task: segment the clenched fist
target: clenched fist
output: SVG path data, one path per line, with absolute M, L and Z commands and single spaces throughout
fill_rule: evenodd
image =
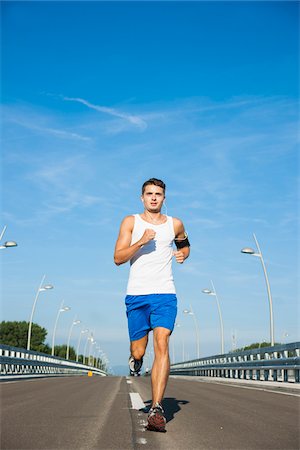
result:
M 143 245 L 147 244 L 147 243 L 155 238 L 156 232 L 152 229 L 146 229 L 141 239 L 140 240 L 141 245 Z
M 178 251 L 174 251 L 173 254 L 175 256 L 176 260 L 176 262 L 181 264 L 183 263 L 185 259 L 184 254 L 181 250 L 176 250 Z

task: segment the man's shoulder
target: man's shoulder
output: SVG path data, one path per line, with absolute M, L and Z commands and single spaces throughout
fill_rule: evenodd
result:
M 183 223 L 180 218 L 174 217 L 172 218 L 173 222 L 173 225 L 176 237 L 178 233 L 180 233 L 184 231 L 184 227 Z
M 174 225 L 178 225 L 179 226 L 183 224 L 182 220 L 176 217 L 172 217 L 172 218 Z
M 131 215 L 125 216 L 122 221 L 122 226 L 129 227 L 133 226 L 134 225 L 135 215 L 133 214 Z
M 125 216 L 123 220 L 133 220 L 136 215 L 137 214 L 132 214 Z

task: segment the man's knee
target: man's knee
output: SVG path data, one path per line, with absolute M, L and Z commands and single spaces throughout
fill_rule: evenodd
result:
M 164 329 L 165 330 L 160 330 L 156 332 L 154 337 L 155 347 L 156 351 L 162 353 L 166 353 L 168 352 L 169 344 L 170 330 Z
M 131 354 L 135 359 L 139 360 L 144 356 L 147 344 L 148 338 L 146 335 L 145 337 L 141 339 L 136 341 L 132 341 L 130 346 Z
M 131 354 L 135 359 L 139 360 L 144 356 L 145 352 L 145 348 L 144 348 L 140 346 L 131 346 Z

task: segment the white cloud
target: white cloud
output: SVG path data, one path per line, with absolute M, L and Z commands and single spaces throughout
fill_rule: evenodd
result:
M 140 117 L 139 116 L 121 112 L 113 108 L 93 104 L 81 98 L 77 98 L 63 97 L 64 100 L 67 101 L 77 102 L 82 104 L 86 106 L 91 109 L 95 110 L 102 113 L 117 117 L 126 121 L 142 130 L 146 129 L 147 127 L 147 123 Z
M 64 139 L 89 142 L 92 138 L 73 132 L 72 130 L 59 128 L 56 123 L 57 119 L 49 114 L 38 112 L 31 108 L 21 106 L 17 107 L 4 108 L 4 112 L 3 117 L 6 124 L 15 124 L 36 133 L 41 134 L 51 135 L 57 138 Z M 5 140 L 11 140 L 27 138 L 29 136 L 8 136 Z

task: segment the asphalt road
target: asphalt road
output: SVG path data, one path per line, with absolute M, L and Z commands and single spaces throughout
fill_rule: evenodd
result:
M 135 378 L 98 376 L 31 380 L 1 383 L 1 449 L 44 449 L 103 449 L 107 450 L 114 449 L 125 450 L 138 449 L 189 450 L 268 449 L 295 450 L 300 448 L 299 433 L 299 393 L 292 392 L 260 390 L 255 387 L 216 383 L 207 379 L 170 378 L 164 402 L 167 419 L 167 433 L 156 433 L 145 430 L 147 412 L 133 408 L 131 392 L 148 406 L 151 398 L 150 379 L 142 377 Z

